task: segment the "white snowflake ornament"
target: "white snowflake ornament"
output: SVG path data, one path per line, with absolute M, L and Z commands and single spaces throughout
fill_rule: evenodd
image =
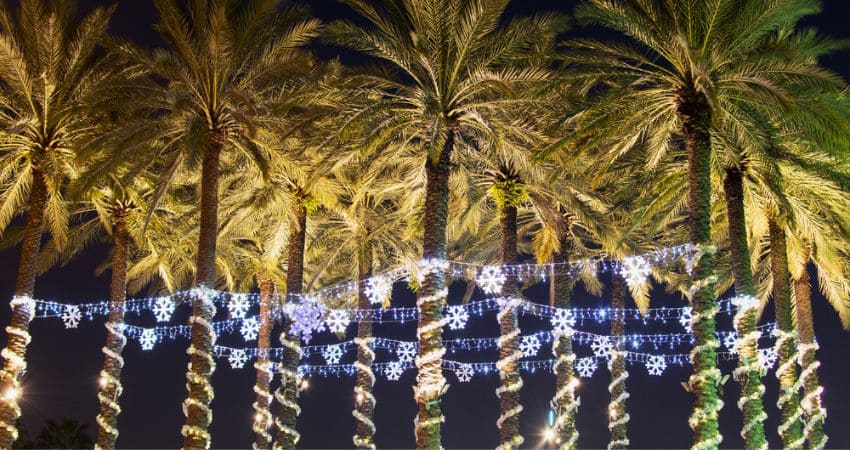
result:
M 322 352 L 322 357 L 326 360 L 327 364 L 338 364 L 342 356 L 342 350 L 338 345 L 333 345 L 325 348 Z
M 594 358 L 591 357 L 587 358 L 582 358 L 578 359 L 576 363 L 575 368 L 580 377 L 585 378 L 590 378 L 593 374 L 597 367 L 597 363 Z
M 763 348 L 758 350 L 758 362 L 762 370 L 767 371 L 773 367 L 777 360 L 777 351 L 775 347 L 768 348 Z
M 595 356 L 607 359 L 610 359 L 613 348 L 613 344 L 610 339 L 606 336 L 597 336 L 591 344 L 591 348 Z
M 386 376 L 388 380 L 393 381 L 398 381 L 403 373 L 403 368 L 400 362 L 391 362 L 387 364 L 387 365 L 384 371 Z
M 570 310 L 557 308 L 550 319 L 550 322 L 553 329 L 557 334 L 571 334 L 576 323 L 576 319 Z
M 447 317 L 448 325 L 451 330 L 458 330 L 463 329 L 466 325 L 466 323 L 469 318 L 469 314 L 466 310 L 462 305 L 453 305 L 447 307 Z
M 65 327 L 69 329 L 72 328 L 77 328 L 82 318 L 81 309 L 76 305 L 66 305 L 62 314 L 61 317 Z
M 475 373 L 472 364 L 460 364 L 456 370 L 455 369 L 455 374 L 459 382 L 470 382 Z
M 519 346 L 519 349 L 525 357 L 529 357 L 533 356 L 537 354 L 541 346 L 541 342 L 537 336 L 523 336 Z
M 243 368 L 248 359 L 246 352 L 242 349 L 233 349 L 230 354 L 228 358 L 229 363 L 232 369 L 239 369 Z
M 645 362 L 645 365 L 649 374 L 652 375 L 657 376 L 661 375 L 666 368 L 667 364 L 664 357 L 660 355 L 650 355 Z
M 381 304 L 390 296 L 392 288 L 392 284 L 383 276 L 378 275 L 371 278 L 367 281 L 367 285 L 364 291 L 371 304 Z
M 476 284 L 487 294 L 500 294 L 503 286 L 506 280 L 506 276 L 498 266 L 485 266 L 475 279 Z
M 250 303 L 245 295 L 238 294 L 234 294 L 228 303 L 227 307 L 232 318 L 245 318 L 246 315 L 250 307 Z
M 157 341 L 157 337 L 153 329 L 144 329 L 139 337 L 139 341 L 143 350 L 152 350 Z
M 325 320 L 325 322 L 330 332 L 335 333 L 344 333 L 351 320 L 347 310 L 332 310 Z
M 256 317 L 251 317 L 243 321 L 241 326 L 240 331 L 245 341 L 251 341 L 257 339 L 258 334 L 260 326 L 258 321 Z
M 685 330 L 690 331 L 692 323 L 693 315 L 693 309 L 689 305 L 685 307 L 681 308 L 681 312 L 679 316 L 679 322 Z
M 730 353 L 735 354 L 737 353 L 737 348 L 738 338 L 736 332 L 728 332 L 723 338 L 723 345 L 727 348 Z
M 175 309 L 175 305 L 174 301 L 170 298 L 166 297 L 159 297 L 155 302 L 152 308 L 152 312 L 154 313 L 157 322 L 165 322 L 169 321 Z
M 410 342 L 401 342 L 396 349 L 396 353 L 398 357 L 401 362 L 408 362 L 413 361 L 416 354 L 416 349 L 414 343 Z
M 644 284 L 645 284 L 651 272 L 651 266 L 644 256 L 640 256 L 624 257 L 620 266 L 620 274 L 625 280 L 627 284 L 630 288 L 635 288 Z

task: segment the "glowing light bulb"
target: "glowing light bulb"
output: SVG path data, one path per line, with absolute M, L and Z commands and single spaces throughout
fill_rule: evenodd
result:
M 554 428 L 550 427 L 547 427 L 544 432 L 543 435 L 545 441 L 551 441 L 556 438 L 556 434 Z
M 107 379 L 104 377 L 100 377 L 99 380 L 99 386 L 102 388 L 106 388 L 107 384 Z
M 358 392 L 356 396 L 356 401 L 357 403 L 361 403 L 363 400 L 363 394 L 360 392 Z
M 305 390 L 309 388 L 309 382 L 307 379 L 303 379 L 305 380 L 302 380 L 300 386 L 300 390 L 304 391 Z
M 13 401 L 19 398 L 21 394 L 20 390 L 13 387 L 8 387 L 10 388 L 7 388 L 3 395 L 5 399 L 9 401 Z

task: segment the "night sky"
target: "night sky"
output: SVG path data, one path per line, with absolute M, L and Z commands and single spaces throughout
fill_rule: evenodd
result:
M 65 330 L 58 319 L 42 319 L 32 322 L 33 341 L 28 352 L 29 369 L 24 380 L 23 423 L 33 433 L 47 420 L 67 415 L 87 423 L 92 437 L 96 437 L 97 385 L 105 333 L 101 320 L 85 321 L 77 330 Z M 124 448 L 168 448 L 182 445 L 180 430 L 184 420 L 180 405 L 185 397 L 186 339 L 158 345 L 154 351 L 143 352 L 134 340 L 126 346 L 118 446 Z M 669 367 L 661 377 L 648 376 L 644 367 L 630 365 L 629 436 L 634 448 L 677 448 L 690 446 L 691 434 L 687 422 L 692 398 L 679 384 L 688 378 L 690 367 Z M 813 300 L 825 403 L 828 413 L 826 428 L 830 436 L 829 447 L 850 449 L 850 385 L 846 382 L 850 364 L 847 358 L 850 334 L 842 331 L 838 318 L 824 298 L 815 293 Z M 497 443 L 498 402 L 494 392 L 499 377 L 478 375 L 469 383 L 459 383 L 449 374 L 450 389 L 444 399 L 444 446 L 451 448 L 493 448 Z M 355 421 L 351 415 L 353 378 L 313 378 L 300 400 L 303 410 L 298 423 L 303 448 L 350 448 Z M 254 369 L 233 370 L 221 359 L 213 378 L 215 393 L 212 437 L 215 448 L 250 448 Z M 79 303 L 108 298 L 109 272 L 97 278 L 93 270 L 108 254 L 108 246 L 97 246 L 67 266 L 53 269 L 36 281 L 37 298 Z M 411 394 L 416 372 L 409 369 L 399 382 L 389 382 L 380 374 L 375 387 L 377 439 L 378 448 L 413 448 L 413 423 L 416 408 Z M 585 380 L 579 390 L 582 402 L 578 419 L 582 448 L 598 448 L 607 446 L 608 372 L 601 366 L 590 380 Z M 524 376 L 522 427 L 528 448 L 538 446 L 555 383 L 552 374 L 540 372 Z M 152 47 L 160 43 L 151 26 L 157 15 L 149 0 L 126 0 L 120 2 L 112 23 L 112 33 Z M 850 1 L 826 0 L 823 14 L 807 21 L 834 38 L 850 38 L 845 18 L 850 17 Z M 738 386 L 731 380 L 726 384 L 721 424 L 725 447 L 739 448 L 743 443 L 739 435 L 741 417 L 736 405 Z M 12 298 L 19 249 L 0 253 L 0 297 Z M 765 404 L 769 417 L 766 427 L 772 448 L 778 446 L 776 398 L 777 382 L 772 371 L 765 379 L 767 389 Z M 515 0 L 510 10 L 514 14 L 553 10 L 569 13 L 575 2 L 551 0 Z M 447 332 L 445 337 L 492 337 L 499 334 L 494 314 L 474 319 L 463 333 Z M 415 340 L 415 323 L 376 326 L 376 336 Z M 329 0 L 310 1 L 316 15 L 329 20 L 351 13 Z M 575 306 L 602 306 L 610 303 L 610 291 L 595 298 L 577 289 Z M 850 78 L 846 52 L 823 61 L 827 66 Z M 683 299 L 663 294 L 663 288 L 655 287 L 654 306 L 681 306 Z M 525 334 L 539 331 L 543 325 L 529 317 L 520 322 Z M 413 306 L 413 297 L 401 286 L 396 286 L 400 305 Z M 531 301 L 546 302 L 544 291 L 538 287 L 526 292 Z M 456 304 L 462 294 L 463 286 L 454 285 L 448 302 Z M 0 323 L 8 324 L 8 309 L 1 308 Z M 80 0 L 84 8 L 109 2 Z M 496 351 L 479 357 L 495 361 Z M 766 308 L 764 321 L 773 316 L 772 307 Z M 720 325 L 729 330 L 729 319 L 723 318 Z M 647 331 L 627 325 L 627 332 Z M 326 332 L 318 342 L 332 342 Z M 664 330 L 682 330 L 674 323 Z M 571 33 L 591 34 L 595 31 L 578 30 Z M 726 362 L 723 373 L 730 373 L 731 366 Z M 183 320 L 185 316 L 173 319 L 172 325 Z M 353 335 L 353 324 L 347 338 Z

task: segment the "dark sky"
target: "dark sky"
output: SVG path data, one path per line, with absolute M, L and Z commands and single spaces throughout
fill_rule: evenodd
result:
M 34 339 L 29 348 L 29 370 L 25 379 L 24 425 L 34 431 L 47 419 L 68 415 L 89 423 L 94 436 L 97 410 L 96 392 L 105 332 L 100 321 L 83 323 L 78 330 L 66 330 L 58 320 L 35 320 L 31 329 Z M 137 342 L 130 341 L 124 353 L 126 361 L 118 446 L 124 448 L 163 448 L 180 446 L 183 417 L 180 405 L 185 396 L 186 340 L 161 344 L 152 352 L 142 352 Z M 686 448 L 692 443 L 687 421 L 691 398 L 678 383 L 688 378 L 689 368 L 668 368 L 662 377 L 650 377 L 641 366 L 631 366 L 629 411 L 631 415 L 630 436 L 634 448 Z M 820 351 L 830 448 L 850 448 L 850 385 L 846 382 L 850 364 L 846 357 L 850 335 L 842 331 L 836 314 L 819 294 L 813 300 L 817 335 L 822 346 Z M 498 377 L 477 375 L 472 383 L 459 384 L 448 374 L 451 386 L 444 400 L 444 444 L 450 448 L 493 448 L 497 443 L 498 404 L 494 392 Z M 350 448 L 354 422 L 351 415 L 353 379 L 332 377 L 325 379 L 311 378 L 311 386 L 302 396 L 299 424 L 303 448 Z M 254 374 L 251 369 L 234 370 L 221 360 L 213 380 L 217 395 L 214 400 L 213 445 L 218 448 L 250 448 Z M 412 422 L 415 412 L 411 389 L 416 373 L 408 370 L 399 382 L 389 382 L 379 375 L 375 388 L 377 440 L 379 448 L 408 448 L 413 446 Z M 52 270 L 36 282 L 36 297 L 81 303 L 108 297 L 108 275 L 94 277 L 94 267 L 106 256 L 106 248 L 95 248 L 66 267 Z M 601 368 L 579 388 L 582 402 L 578 420 L 581 448 L 598 448 L 607 446 L 607 372 Z M 553 390 L 553 376 L 540 372 L 524 377 L 522 427 L 528 447 L 537 446 Z M 150 27 L 155 19 L 155 10 L 149 0 L 121 0 L 112 25 L 113 33 L 153 47 L 159 42 Z M 823 13 L 808 22 L 835 38 L 850 38 L 845 18 L 850 17 L 850 1 L 826 0 Z M 738 433 L 741 417 L 736 407 L 737 387 L 731 380 L 724 391 L 726 404 L 721 420 L 725 447 L 742 447 Z M 0 253 L 0 297 L 12 297 L 18 249 Z M 768 435 L 773 448 L 780 445 L 776 432 L 776 380 L 772 371 L 765 379 Z M 573 3 L 554 0 L 515 0 L 511 12 L 522 13 L 543 10 L 571 11 Z M 494 315 L 474 319 L 463 335 L 484 337 L 497 335 Z M 381 326 L 376 335 L 415 340 L 414 324 Z M 328 19 L 347 14 L 331 0 L 318 0 L 311 3 L 318 16 Z M 609 303 L 609 293 L 597 298 L 578 291 L 576 306 L 600 306 Z M 824 63 L 850 79 L 846 53 L 827 59 Z M 681 306 L 681 300 L 661 294 L 653 298 L 655 305 Z M 537 331 L 539 324 L 528 318 L 520 323 L 527 332 Z M 542 293 L 532 289 L 528 294 L 533 301 L 543 301 Z M 0 323 L 8 323 L 8 310 L 1 309 Z M 108 2 L 81 0 L 83 7 Z M 411 296 L 403 293 L 401 303 L 413 304 Z M 458 302 L 458 292 L 452 291 L 450 303 Z M 447 332 L 447 339 L 461 336 Z M 720 321 L 728 328 L 728 318 Z M 484 357 L 495 360 L 495 353 Z M 765 317 L 773 315 L 769 307 Z

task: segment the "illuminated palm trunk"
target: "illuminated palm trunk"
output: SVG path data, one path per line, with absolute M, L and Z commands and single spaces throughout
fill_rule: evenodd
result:
M 302 354 L 298 336 L 289 334 L 285 328 L 280 337 L 280 341 L 284 348 L 283 355 L 280 385 L 275 394 L 275 398 L 280 407 L 279 416 L 275 421 L 277 434 L 274 448 L 294 449 L 300 438 L 300 434 L 296 431 L 297 420 L 300 410 L 298 403 L 301 379 L 297 371 Z M 293 215 L 295 219 L 290 229 L 288 244 L 287 275 L 287 302 L 294 301 L 295 297 L 301 294 L 303 287 L 304 253 L 306 237 L 307 211 L 303 196 L 295 194 L 292 201 Z
M 682 131 L 688 156 L 688 200 L 690 241 L 697 249 L 692 271 L 690 301 L 693 312 L 692 328 L 695 336 L 695 344 L 691 354 L 693 370 L 688 382 L 689 388 L 694 396 L 694 404 L 689 423 L 694 432 L 693 449 L 715 448 L 723 441 L 719 430 L 718 415 L 723 403 L 719 396 L 721 374 L 717 366 L 717 350 L 719 343 L 716 337 L 716 325 L 715 318 L 718 308 L 714 292 L 715 279 L 714 272 L 715 249 L 711 241 L 710 205 L 711 195 L 711 146 L 709 130 L 711 125 L 711 112 L 707 99 L 692 86 L 684 86 L 677 96 L 677 115 L 682 125 Z
M 376 379 L 372 369 L 372 364 L 375 358 L 375 354 L 370 345 L 372 341 L 372 322 L 367 319 L 359 322 L 357 328 L 357 336 L 355 340 L 357 347 L 355 396 L 355 404 L 352 413 L 356 421 L 355 434 L 353 438 L 353 442 L 357 449 L 375 450 L 374 435 L 376 430 L 373 418 L 376 401 L 372 391 Z M 371 247 L 366 243 L 366 247 L 358 262 L 358 308 L 365 311 L 372 306 L 366 293 L 366 282 L 372 275 L 372 260 Z
M 520 433 L 519 422 L 520 413 L 523 409 L 520 403 L 520 393 L 523 383 L 519 371 L 518 363 L 522 355 L 518 347 L 519 328 L 516 307 L 512 301 L 516 293 L 516 276 L 508 272 L 502 293 L 504 302 L 498 315 L 500 334 L 498 341 L 500 356 L 497 366 L 500 378 L 500 384 L 496 391 L 500 401 L 500 416 L 497 421 L 500 439 L 499 449 L 516 449 L 525 441 Z M 515 199 L 503 198 L 499 207 L 500 229 L 500 262 L 504 265 L 516 264 L 517 254 L 517 207 L 512 204 Z
M 417 293 L 417 303 L 419 318 L 417 332 L 419 352 L 416 362 L 418 372 L 416 385 L 414 391 L 418 412 L 415 421 L 415 432 L 417 449 L 438 449 L 442 447 L 441 438 L 441 425 L 444 419 L 441 410 L 441 398 L 447 386 L 442 375 L 442 358 L 445 352 L 442 342 L 442 330 L 444 323 L 443 313 L 447 292 L 443 274 L 438 269 L 425 274 Z M 456 131 L 450 127 L 444 147 L 436 159 L 429 157 L 425 163 L 426 181 L 426 193 L 424 219 L 423 252 L 423 260 L 445 260 L 446 228 L 448 216 L 448 207 L 450 164 Z
M 823 389 L 819 382 L 818 371 L 820 363 L 817 359 L 816 352 L 818 347 L 815 339 L 811 301 L 811 284 L 807 266 L 811 250 L 807 249 L 804 257 L 800 276 L 794 280 L 794 289 L 796 301 L 796 311 L 801 367 L 800 378 L 803 384 L 804 394 L 801 402 L 805 416 L 804 434 L 808 442 L 809 448 L 818 449 L 824 448 L 828 438 L 824 429 L 826 410 L 822 403 L 821 396 Z
M 276 287 L 274 282 L 268 274 L 262 271 L 258 271 L 255 276 L 260 293 L 260 302 L 258 342 L 258 353 L 254 366 L 256 370 L 256 380 L 254 390 L 256 398 L 253 404 L 254 414 L 253 428 L 254 434 L 254 449 L 268 449 L 272 442 L 272 436 L 269 431 L 272 424 L 272 417 L 270 409 L 272 398 L 270 388 L 273 378 L 273 373 L 271 368 L 269 350 L 271 346 L 271 335 L 274 322 L 270 312 L 275 309 L 273 305 Z
M 743 192 L 743 174 L 736 168 L 727 168 L 725 172 L 724 190 L 727 213 L 732 271 L 735 283 L 737 313 L 734 319 L 735 330 L 738 336 L 737 351 L 739 355 L 737 368 L 734 375 L 741 388 L 738 406 L 742 410 L 744 421 L 741 434 L 748 450 L 758 450 L 767 448 L 763 422 L 766 418 L 762 400 L 765 389 L 761 377 L 761 370 L 758 359 L 758 342 L 760 335 L 757 326 L 760 303 L 756 297 L 748 247 Z
M 771 216 L 769 223 L 771 269 L 773 276 L 773 293 L 778 331 L 777 347 L 778 365 L 776 373 L 780 386 L 779 398 L 777 404 L 780 409 L 781 421 L 778 430 L 785 448 L 801 448 L 805 442 L 802 432 L 802 415 L 797 384 L 798 374 L 796 363 L 797 355 L 797 335 L 793 327 L 790 279 L 788 267 L 786 238 L 784 228 Z
M 608 426 L 610 434 L 610 440 L 608 446 L 610 450 L 628 448 L 629 443 L 628 434 L 628 424 L 630 416 L 626 410 L 626 401 L 629 397 L 626 384 L 628 373 L 626 368 L 624 335 L 625 329 L 625 322 L 624 318 L 626 294 L 626 280 L 618 273 L 612 273 L 612 298 L 611 335 L 613 347 L 611 357 L 608 363 L 608 367 L 611 377 L 611 381 L 608 388 L 610 394 L 609 411 L 609 421 Z
M 32 298 L 36 276 L 37 261 L 44 224 L 44 211 L 48 195 L 43 173 L 38 168 L 33 168 L 27 217 L 16 281 L 14 298 L 10 302 L 12 311 L 9 325 L 6 329 L 8 336 L 7 346 L 1 351 L 4 362 L 3 369 L 0 373 L 0 448 L 11 448 L 18 435 L 16 423 L 21 414 L 19 399 L 21 394 L 20 377 L 26 366 L 25 356 L 27 347 L 31 339 L 28 328 L 35 311 L 35 305 Z
M 212 421 L 212 413 L 210 406 L 214 393 L 210 380 L 215 367 L 212 352 L 216 336 L 210 325 L 216 312 L 211 291 L 215 284 L 216 276 L 215 258 L 216 254 L 218 197 L 220 158 L 224 143 L 224 135 L 219 132 L 213 134 L 207 147 L 202 164 L 199 236 L 196 266 L 196 288 L 193 293 L 191 322 L 191 343 L 189 349 L 190 360 L 187 370 L 187 384 L 188 398 L 182 403 L 186 420 L 182 430 L 185 448 L 200 449 L 209 448 L 210 444 L 209 426 Z
M 556 380 L 556 392 L 551 404 L 556 414 L 555 425 L 556 443 L 561 450 L 569 450 L 577 448 L 579 434 L 576 424 L 576 418 L 580 402 L 576 390 L 580 383 L 575 373 L 574 364 L 576 357 L 572 347 L 572 329 L 565 333 L 553 333 L 553 354 L 555 358 L 554 369 Z M 567 236 L 561 236 L 561 251 L 555 257 L 554 263 L 561 265 L 552 274 L 550 284 L 550 295 L 553 306 L 558 308 L 569 309 L 571 305 L 571 293 L 574 283 L 567 271 L 565 266 L 568 261 L 566 252 L 567 244 Z
M 104 362 L 100 377 L 98 396 L 100 411 L 96 419 L 99 429 L 99 434 L 96 449 L 113 449 L 118 436 L 117 421 L 121 409 L 117 401 L 123 390 L 121 383 L 121 373 L 124 363 L 121 355 L 127 340 L 123 332 L 126 295 L 129 237 L 124 211 L 116 211 L 113 215 L 113 227 L 114 245 L 111 264 L 110 311 L 105 327 L 107 331 L 106 344 L 103 348 Z

